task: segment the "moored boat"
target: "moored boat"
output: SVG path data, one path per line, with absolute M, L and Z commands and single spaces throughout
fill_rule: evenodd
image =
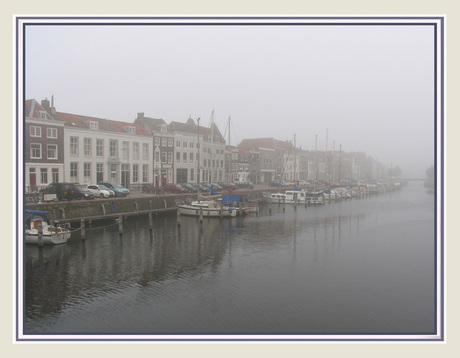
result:
M 25 226 L 25 243 L 28 244 L 52 245 L 66 243 L 72 235 L 68 224 L 63 225 L 53 221 L 49 211 L 25 210 L 24 222 Z
M 181 215 L 198 216 L 202 215 L 204 217 L 234 217 L 238 214 L 236 208 L 228 207 L 224 207 L 220 201 L 214 200 L 205 200 L 185 201 L 178 199 L 176 203 L 178 210 Z

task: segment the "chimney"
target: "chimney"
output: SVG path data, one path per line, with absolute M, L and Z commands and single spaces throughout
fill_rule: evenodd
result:
M 46 97 L 45 99 L 41 101 L 41 106 L 48 112 L 50 112 L 50 102 Z
M 141 119 L 140 120 L 144 119 L 144 112 L 138 112 L 137 117 L 137 119 Z

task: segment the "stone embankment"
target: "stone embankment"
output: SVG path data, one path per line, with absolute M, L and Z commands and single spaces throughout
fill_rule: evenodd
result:
M 75 222 L 83 220 L 101 220 L 113 218 L 140 215 L 145 215 L 151 213 L 156 214 L 175 213 L 177 210 L 175 199 L 197 198 L 197 194 L 165 195 L 142 194 L 135 192 L 124 198 L 81 200 L 53 202 L 29 203 L 25 205 L 26 209 L 48 211 L 53 215 L 54 219 L 60 222 Z M 253 189 L 255 190 L 239 191 L 237 193 L 247 193 L 251 199 L 256 199 L 262 197 L 262 190 Z M 264 191 L 270 191 L 266 189 Z

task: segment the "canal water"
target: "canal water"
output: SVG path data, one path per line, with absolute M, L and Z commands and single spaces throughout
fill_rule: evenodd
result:
M 117 225 L 103 224 L 88 231 L 84 242 L 76 232 L 67 244 L 49 247 L 26 246 L 24 257 L 25 286 L 24 291 L 24 334 L 31 334 L 257 334 L 434 334 L 436 322 L 435 253 L 436 248 L 434 196 L 426 193 L 422 182 L 413 181 L 399 191 L 372 197 L 327 204 L 319 207 L 285 206 L 261 207 L 259 216 L 225 219 L 205 219 L 201 226 L 196 218 L 183 216 L 179 228 L 176 223 L 176 215 L 154 218 L 154 230 L 150 232 L 147 217 L 131 218 L 124 223 L 124 234 L 120 237 Z

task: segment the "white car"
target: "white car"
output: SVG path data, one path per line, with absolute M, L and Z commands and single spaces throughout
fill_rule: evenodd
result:
M 86 188 L 93 193 L 94 193 L 95 197 L 106 198 L 114 197 L 115 195 L 115 193 L 111 190 L 103 185 L 89 184 L 91 185 L 87 185 Z

